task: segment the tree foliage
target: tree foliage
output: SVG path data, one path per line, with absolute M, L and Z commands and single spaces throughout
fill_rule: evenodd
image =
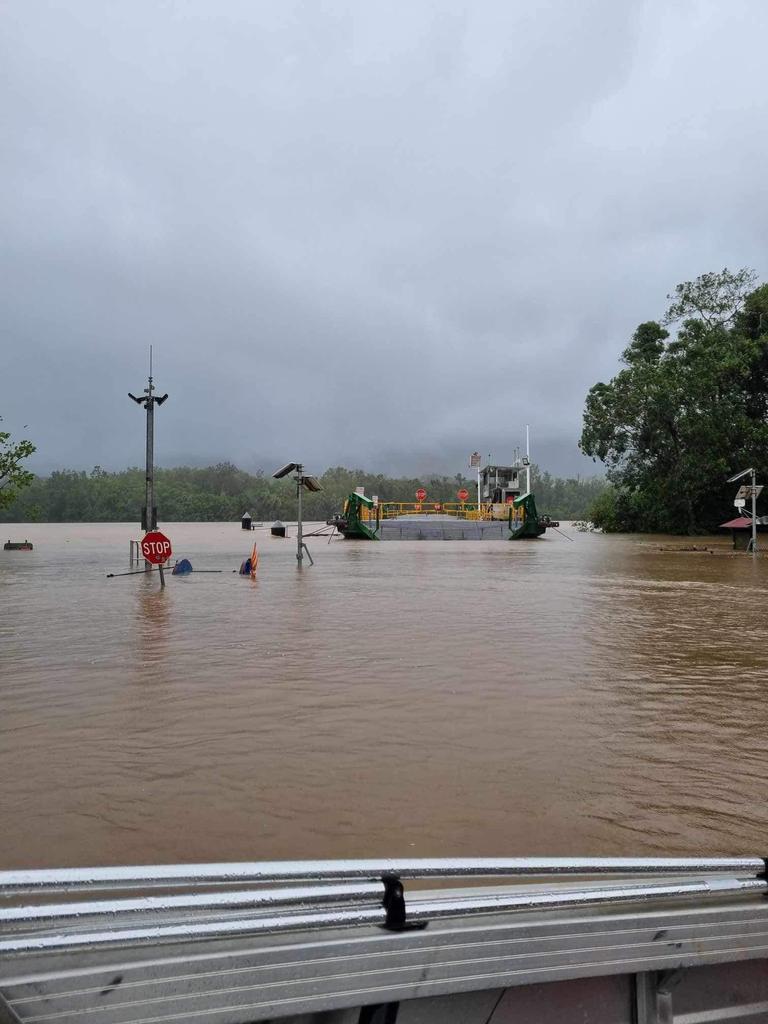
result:
M 746 267 L 732 274 L 726 268 L 721 272 L 707 272 L 691 282 L 685 282 L 677 285 L 673 294 L 666 296 L 671 302 L 662 322 L 667 325 L 683 320 L 698 319 L 709 327 L 730 324 L 738 313 L 757 278 L 756 273 Z
M 660 322 L 650 321 L 640 325 L 622 354 L 623 369 L 608 383 L 596 383 L 587 394 L 580 446 L 585 453 L 604 463 L 615 491 L 602 497 L 597 513 L 608 518 L 609 528 L 686 533 L 714 530 L 732 511 L 733 488 L 725 479 L 734 471 L 754 464 L 763 476 L 768 472 L 768 284 L 747 292 L 755 279 L 752 271 L 722 271 L 676 286 L 670 307 Z M 679 324 L 676 336 L 671 337 L 665 325 Z
M 16 500 L 20 491 L 31 484 L 34 478 L 33 474 L 23 467 L 23 461 L 35 452 L 35 445 L 27 440 L 13 441 L 10 432 L 0 431 L 0 510 L 13 504 Z
M 161 521 L 234 521 L 248 511 L 258 520 L 293 519 L 296 514 L 295 486 L 291 480 L 277 481 L 264 473 L 248 474 L 228 462 L 209 467 L 162 469 L 156 470 L 156 496 Z M 54 472 L 48 478 L 36 478 L 27 491 L 17 497 L 15 504 L 0 512 L 0 521 L 119 521 L 139 523 L 144 496 L 144 471 L 136 468 L 112 474 L 97 466 L 90 473 L 66 470 Z M 368 495 L 378 494 L 382 500 L 414 502 L 416 489 L 424 485 L 431 501 L 456 501 L 456 492 L 464 486 L 473 496 L 476 482 L 459 474 L 452 477 L 433 475 L 422 478 L 394 478 L 339 466 L 326 471 L 320 479 L 323 490 L 315 494 L 305 493 L 304 503 L 307 519 L 323 520 L 340 511 L 346 496 L 358 486 L 364 486 Z M 603 479 L 561 480 L 533 468 L 538 507 L 556 518 L 583 518 L 592 500 L 605 486 Z

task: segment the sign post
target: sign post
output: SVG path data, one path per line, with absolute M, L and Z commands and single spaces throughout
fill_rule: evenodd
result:
M 466 489 L 462 488 L 457 492 L 457 496 L 459 500 L 462 504 L 466 502 L 469 497 L 469 493 Z
M 415 496 L 418 502 L 422 502 L 427 498 L 427 493 L 424 488 L 420 488 L 415 492 Z
M 478 516 L 480 512 L 481 502 L 480 465 L 481 467 L 481 456 L 479 452 L 474 452 L 470 457 L 470 463 L 469 461 L 470 468 L 477 468 L 477 496 Z
M 159 569 L 161 587 L 165 587 L 163 564 L 172 557 L 172 548 L 170 540 L 162 533 L 158 531 L 149 531 L 140 542 L 141 551 L 146 563 L 157 565 Z

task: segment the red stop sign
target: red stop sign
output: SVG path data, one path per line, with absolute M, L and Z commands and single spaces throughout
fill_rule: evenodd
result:
M 458 491 L 457 496 L 461 502 L 465 502 L 469 496 L 469 492 L 463 488 Z
M 171 557 L 172 553 L 171 541 L 162 533 L 158 531 L 154 531 L 146 534 L 141 541 L 141 548 L 144 559 L 152 564 L 161 565 Z
M 427 491 L 423 488 L 418 488 L 415 494 L 417 501 L 421 502 L 425 500 L 427 496 Z

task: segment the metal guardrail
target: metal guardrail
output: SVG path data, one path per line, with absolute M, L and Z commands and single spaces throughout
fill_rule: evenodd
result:
M 142 945 L 266 933 L 300 931 L 367 925 L 398 931 L 421 927 L 441 918 L 570 908 L 664 899 L 687 900 L 737 895 L 768 894 L 765 860 L 758 857 L 728 858 L 512 858 L 359 860 L 208 864 L 0 872 L 0 956 L 121 945 Z M 557 880 L 557 885 L 512 885 L 486 890 L 481 886 L 458 893 L 436 889 L 406 897 L 403 879 L 505 879 L 509 881 Z M 62 893 L 73 893 L 77 898 L 56 902 Z
M 169 886 L 212 882 L 224 884 L 294 880 L 324 881 L 354 878 L 374 879 L 393 874 L 406 878 L 523 877 L 561 875 L 607 875 L 720 873 L 760 874 L 766 870 L 766 861 L 759 857 L 715 857 L 629 858 L 625 857 L 579 858 L 542 857 L 528 858 L 416 858 L 317 860 L 214 863 L 0 871 L 0 897 L 16 891 L 40 892 L 64 889 L 68 890 L 156 885 Z

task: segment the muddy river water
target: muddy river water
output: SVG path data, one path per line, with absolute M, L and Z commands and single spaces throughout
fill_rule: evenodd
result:
M 9 537 L 34 541 L 34 552 L 0 552 L 0 867 L 302 857 L 703 853 L 764 853 L 768 821 L 768 561 L 730 553 L 726 540 L 697 541 L 715 551 L 684 551 L 684 539 L 553 533 L 540 542 L 309 542 L 316 565 L 297 572 L 293 544 L 256 531 L 261 557 L 257 581 L 232 574 L 251 544 L 236 524 L 167 524 L 175 555 L 189 557 L 194 567 L 225 571 L 170 579 L 162 592 L 156 576 L 108 579 L 106 573 L 126 570 L 131 525 L 0 526 Z

